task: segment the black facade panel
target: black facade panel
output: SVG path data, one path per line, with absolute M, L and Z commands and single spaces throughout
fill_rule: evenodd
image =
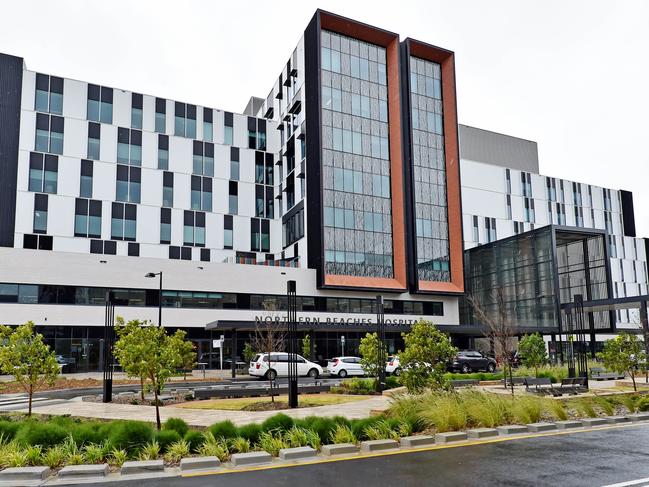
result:
M 622 215 L 623 219 L 623 227 L 624 235 L 630 237 L 636 237 L 635 220 L 634 211 L 633 196 L 630 191 L 621 190 Z
M 321 287 L 324 283 L 322 200 L 321 148 L 320 52 L 320 17 L 317 11 L 304 32 L 305 56 L 305 81 L 304 85 L 305 93 L 306 119 L 306 131 L 308 135 L 306 139 L 306 167 L 308 176 L 306 180 L 307 190 L 307 218 L 309 229 L 307 236 L 308 260 L 307 267 L 316 269 L 317 279 L 317 286 Z
M 22 80 L 23 58 L 0 54 L 0 173 L 3 177 L 0 177 L 0 246 L 7 247 L 14 247 L 15 216 L 17 183 L 18 149 L 20 122 L 20 109 L 22 86 Z
M 405 222 L 406 238 L 407 243 L 406 248 L 407 278 L 410 291 L 415 292 L 418 288 L 417 257 L 417 245 L 415 223 L 415 218 L 413 170 L 411 138 L 411 120 L 410 77 L 410 68 L 409 64 L 410 54 L 408 41 L 403 41 L 400 46 L 400 89 L 402 104 L 401 116 L 402 132 L 402 146 L 404 193 Z

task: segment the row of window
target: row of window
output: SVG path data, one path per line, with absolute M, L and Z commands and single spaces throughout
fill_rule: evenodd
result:
M 377 120 L 384 122 L 388 122 L 388 111 L 387 100 L 374 99 L 364 95 L 348 92 L 341 89 L 324 86 L 322 88 L 322 104 L 323 108 L 337 112 L 350 113 L 355 116 Z M 373 116 L 372 111 L 376 112 Z M 371 109 L 374 104 L 374 110 Z
M 349 209 L 336 208 L 328 207 L 324 207 L 324 225 L 328 227 L 342 228 L 354 230 L 360 230 L 384 233 L 390 233 L 389 225 L 383 223 L 389 219 L 389 215 L 385 215 L 380 213 L 361 211 L 356 211 Z
M 349 169 L 333 168 L 333 190 L 368 195 L 386 198 L 390 198 L 390 177 L 366 173 Z
M 162 307 L 232 309 L 272 311 L 286 309 L 286 296 L 233 293 L 162 290 Z M 107 288 L 95 287 L 0 283 L 0 303 L 47 304 L 105 305 Z M 376 301 L 372 299 L 332 297 L 297 296 L 297 307 L 299 311 L 309 311 L 339 313 L 361 313 L 372 314 L 376 313 Z M 388 314 L 401 314 L 425 316 L 443 316 L 443 303 L 434 301 L 401 301 L 388 299 L 384 301 L 384 311 Z M 158 306 L 158 289 L 111 289 L 117 302 L 130 306 Z
M 331 145 L 324 143 L 323 148 L 330 148 L 334 150 L 359 155 L 367 156 L 387 160 L 389 159 L 389 140 L 387 136 L 365 134 L 350 129 L 323 127 L 324 137 L 325 142 L 331 139 Z
M 383 254 L 369 253 L 355 252 L 336 250 L 325 250 L 325 262 L 329 263 L 346 264 L 352 264 L 372 266 L 392 267 L 393 263 L 393 256 L 389 254 Z

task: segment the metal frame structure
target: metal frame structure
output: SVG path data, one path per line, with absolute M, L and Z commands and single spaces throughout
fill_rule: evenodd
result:
M 287 314 L 288 348 L 288 400 L 290 408 L 298 408 L 298 384 L 297 361 L 298 344 L 297 341 L 297 315 L 296 281 L 290 279 L 287 283 Z
M 113 365 L 113 346 L 115 338 L 114 321 L 114 310 L 115 304 L 114 299 L 114 295 L 112 291 L 107 291 L 105 301 L 105 316 L 103 348 L 103 402 L 106 403 L 112 402 Z
M 376 386 L 376 391 L 382 393 L 386 387 L 386 381 L 385 366 L 386 362 L 385 331 L 384 308 L 384 303 L 383 296 L 378 295 L 376 299 L 377 325 L 377 334 L 379 347 L 378 350 L 378 374 Z

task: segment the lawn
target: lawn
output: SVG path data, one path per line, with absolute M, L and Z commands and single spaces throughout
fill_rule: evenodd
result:
M 270 403 L 269 397 L 249 397 L 245 398 L 215 399 L 189 402 L 181 404 L 173 405 L 179 408 L 217 410 L 231 410 L 242 411 L 254 409 L 266 409 L 262 407 L 258 408 L 254 406 L 262 406 L 262 403 Z M 368 396 L 358 396 L 350 395 L 330 394 L 307 395 L 300 395 L 298 401 L 300 407 L 309 407 L 340 404 L 368 399 Z M 287 395 L 280 395 L 275 398 L 275 401 L 281 404 L 287 404 L 288 400 Z

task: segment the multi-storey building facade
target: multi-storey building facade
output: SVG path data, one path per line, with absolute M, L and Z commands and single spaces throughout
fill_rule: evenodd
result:
M 632 193 L 541 175 L 539 171 L 537 146 L 535 142 L 460 125 L 463 223 L 465 249 L 482 245 L 548 225 L 553 225 L 604 230 L 612 280 L 612 298 L 647 295 L 647 256 L 644 238 L 636 238 Z M 616 310 L 617 327 L 637 327 L 639 322 L 638 310 Z
M 285 307 L 286 279 L 296 280 L 301 329 L 314 335 L 316 357 L 355 352 L 361 335 L 374 329 L 376 294 L 384 295 L 390 353 L 400 348 L 400 333 L 421 316 L 432 320 L 464 345 L 458 302 L 464 291 L 463 249 L 544 224 L 540 210 L 544 181 L 537 170 L 495 167 L 488 148 L 472 147 L 477 157 L 465 155 L 457 125 L 454 56 L 450 51 L 322 11 L 316 12 L 265 100 L 253 97 L 241 114 L 31 71 L 20 58 L 0 54 L 0 321 L 11 324 L 33 320 L 59 354 L 73 359 L 77 371 L 97 369 L 107 289 L 120 299 L 115 312 L 123 317 L 156 320 L 161 305 L 163 326 L 187 329 L 201 360 L 213 364 L 213 340 L 224 334 L 226 354 L 239 355 L 251 332 L 265 320 L 279 317 Z M 620 219 L 627 195 L 580 185 L 581 193 L 563 182 L 564 194 L 548 199 L 556 223 L 580 225 L 608 229 L 618 247 L 624 248 Z M 646 294 L 646 270 L 635 265 L 637 290 Z M 144 276 L 162 271 L 160 300 L 156 284 Z M 642 245 L 630 259 L 633 263 L 645 257 Z M 624 261 L 622 284 L 632 284 Z M 462 153 L 462 189 L 460 185 L 460 149 Z M 560 180 L 547 187 L 561 189 Z M 511 186 L 502 184 L 507 172 Z

